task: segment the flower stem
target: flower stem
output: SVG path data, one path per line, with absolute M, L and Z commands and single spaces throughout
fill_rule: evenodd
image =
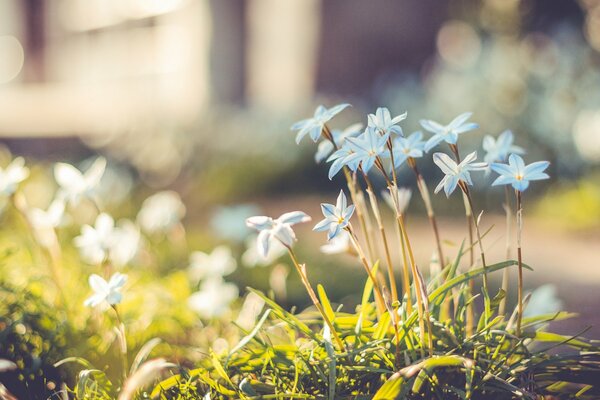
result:
M 367 192 L 369 197 L 372 210 L 376 220 L 384 248 L 388 278 L 390 285 L 392 297 L 392 302 L 396 302 L 398 299 L 397 287 L 394 274 L 392 261 L 387 238 L 376 196 L 371 182 L 367 174 L 363 172 L 364 179 L 367 185 Z
M 379 310 L 385 309 L 385 301 L 379 284 L 376 278 L 372 272 L 372 267 L 366 258 L 363 250 L 353 229 L 351 224 L 348 224 L 345 229 L 347 230 L 350 236 L 351 241 L 357 252 L 360 260 L 373 284 L 375 295 L 376 302 Z
M 505 185 L 505 202 L 504 206 L 506 217 L 506 260 L 510 260 L 511 256 L 511 244 L 512 212 L 510 202 L 510 191 L 509 186 Z M 505 268 L 503 271 L 502 283 L 501 287 L 505 294 L 501 301 L 499 305 L 499 315 L 504 315 L 506 311 L 506 304 L 508 293 L 508 288 L 510 276 L 509 273 L 509 269 Z
M 321 315 L 324 321 L 328 326 L 333 336 L 341 351 L 344 352 L 346 351 L 345 347 L 333 325 L 332 321 L 329 318 L 325 312 L 321 304 L 308 279 L 304 265 L 299 263 L 292 248 L 284 244 L 287 249 L 291 259 L 301 279 L 301 280 L 307 291 L 311 300 Z
M 517 202 L 516 206 L 517 208 L 517 245 L 518 267 L 518 312 L 516 332 L 517 336 L 521 336 L 521 329 L 523 310 L 523 279 L 522 256 L 522 247 L 521 243 L 522 225 L 523 225 L 522 218 L 522 194 L 520 190 L 515 190 Z
M 125 333 L 125 326 L 118 310 L 117 305 L 112 305 L 112 307 L 115 312 L 116 317 L 118 322 L 119 342 L 121 356 L 123 381 L 127 380 L 128 372 L 127 374 L 128 364 L 128 355 L 126 338 Z
M 417 167 L 414 158 L 409 158 L 407 162 L 414 172 L 416 177 L 417 185 L 426 209 L 427 214 L 435 237 L 439 262 L 442 269 L 445 267 L 445 261 L 437 221 L 433 208 L 427 185 L 423 177 Z

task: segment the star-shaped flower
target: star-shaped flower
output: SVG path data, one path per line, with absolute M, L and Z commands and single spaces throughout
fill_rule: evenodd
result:
M 29 175 L 29 169 L 25 165 L 25 160 L 21 157 L 17 157 L 4 169 L 0 168 L 0 194 L 4 196 L 10 196 L 16 191 L 18 184 L 26 179 Z
M 88 263 L 96 265 L 100 264 L 107 259 L 111 247 L 114 241 L 113 230 L 114 232 L 114 219 L 109 215 L 105 213 L 100 213 L 96 219 L 94 226 L 86 225 L 82 226 L 80 235 L 74 238 L 74 244 L 79 249 L 82 259 Z
M 362 124 L 357 123 L 350 126 L 343 130 L 339 130 L 335 129 L 331 131 L 334 142 L 337 147 L 340 148 L 345 144 L 345 139 L 348 137 L 355 137 L 361 135 Z M 325 159 L 335 150 L 335 146 L 330 140 L 324 139 L 319 144 L 317 150 L 315 154 L 315 160 L 318 164 Z
M 452 121 L 448 125 L 444 126 L 437 122 L 430 120 L 421 120 L 420 123 L 423 128 L 428 131 L 435 134 L 426 142 L 424 150 L 428 152 L 434 147 L 441 142 L 444 141 L 450 144 L 456 144 L 459 135 L 478 128 L 478 124 L 466 121 L 471 117 L 472 113 L 469 111 L 458 116 Z
M 510 154 L 524 154 L 525 150 L 519 146 L 513 145 L 514 138 L 513 134 L 510 130 L 506 130 L 499 135 L 497 139 L 494 139 L 491 135 L 486 135 L 483 140 L 482 146 L 485 152 L 484 161 L 488 163 L 499 162 L 505 162 Z
M 350 170 L 355 171 L 359 168 L 360 164 L 360 159 L 354 155 L 356 154 L 347 140 L 346 141 L 343 146 L 338 150 L 333 153 L 327 160 L 327 162 L 332 162 L 329 171 L 328 176 L 330 180 L 346 165 Z
M 389 133 L 381 135 L 374 129 L 368 127 L 361 136 L 354 138 L 347 138 L 348 148 L 352 153 L 345 160 L 346 164 L 358 161 L 364 173 L 367 173 L 375 163 L 378 157 L 385 157 L 387 153 L 387 145 L 386 145 Z
M 296 239 L 295 234 L 291 226 L 298 223 L 308 222 L 312 218 L 305 213 L 300 211 L 294 211 L 283 214 L 277 219 L 265 216 L 257 216 L 251 217 L 246 220 L 246 225 L 251 228 L 258 230 L 259 234 L 257 240 L 257 247 L 259 254 L 263 257 L 267 257 L 271 243 L 276 240 L 280 242 L 287 247 L 291 247 Z
M 315 143 L 318 140 L 326 123 L 332 119 L 333 117 L 346 108 L 350 106 L 350 104 L 343 103 L 345 104 L 340 104 L 328 109 L 321 105 L 317 107 L 312 118 L 302 120 L 292 125 L 291 130 L 298 131 L 296 138 L 296 142 L 298 145 L 305 135 L 308 134 Z
M 325 203 L 321 203 L 322 214 L 326 217 L 313 228 L 314 231 L 328 231 L 328 240 L 330 240 L 338 235 L 342 229 L 348 226 L 350 219 L 354 212 L 354 205 L 347 206 L 347 200 L 343 191 L 341 191 L 337 198 L 336 205 Z
M 393 142 L 394 168 L 398 168 L 409 158 L 417 158 L 422 157 L 425 144 L 422 140 L 423 135 L 421 131 L 416 131 L 406 138 L 402 137 L 396 138 Z
M 89 278 L 89 284 L 94 292 L 94 294 L 84 301 L 84 305 L 94 307 L 105 302 L 112 306 L 120 303 L 122 299 L 121 291 L 127 280 L 127 276 L 117 272 L 111 276 L 108 282 L 98 275 L 92 274 Z
M 445 175 L 444 177 L 435 189 L 435 193 L 437 193 L 443 188 L 447 197 L 454 191 L 460 181 L 464 182 L 468 185 L 472 185 L 472 181 L 470 175 L 470 171 L 481 170 L 485 169 L 487 165 L 486 163 L 474 163 L 477 157 L 477 153 L 473 152 L 466 156 L 462 162 L 458 164 L 446 154 L 437 152 L 432 156 L 435 163 L 442 171 Z
M 396 125 L 408 117 L 406 112 L 393 118 L 391 116 L 390 112 L 387 108 L 383 107 L 378 107 L 375 114 L 368 114 L 368 127 L 373 128 L 381 134 L 389 134 L 393 133 L 399 135 L 404 135 L 401 127 Z
M 102 157 L 98 157 L 88 169 L 83 173 L 73 166 L 65 163 L 57 163 L 54 168 L 54 175 L 56 180 L 60 187 L 59 193 L 58 197 L 63 198 L 65 202 L 77 205 L 82 197 L 93 198 L 94 193 L 104 173 L 106 166 L 106 159 Z
M 510 184 L 516 190 L 523 192 L 528 188 L 530 181 L 549 179 L 549 175 L 544 172 L 550 163 L 547 161 L 539 161 L 526 165 L 521 157 L 512 153 L 508 159 L 508 164 L 494 163 L 490 165 L 491 169 L 501 175 L 493 182 L 492 186 L 501 185 L 506 185 Z

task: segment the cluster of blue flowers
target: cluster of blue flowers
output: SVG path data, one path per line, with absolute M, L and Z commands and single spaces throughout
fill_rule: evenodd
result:
M 485 136 L 482 146 L 485 152 L 484 162 L 477 162 L 477 152 L 470 153 L 460 161 L 457 144 L 460 135 L 477 129 L 479 124 L 469 121 L 473 113 L 463 113 L 446 125 L 430 120 L 420 120 L 422 129 L 434 135 L 425 140 L 422 131 L 416 131 L 406 137 L 399 123 L 406 119 L 407 113 L 392 117 L 388 108 L 379 107 L 374 114 L 368 114 L 367 125 L 363 130 L 359 123 L 341 131 L 330 131 L 326 123 L 350 105 L 340 104 L 329 109 L 319 105 L 312 118 L 300 121 L 292 126 L 292 130 L 298 131 L 296 139 L 298 144 L 307 133 L 313 141 L 318 142 L 321 138 L 315 158 L 318 163 L 324 160 L 330 163 L 329 174 L 330 180 L 344 168 L 367 175 L 374 165 L 384 174 L 399 168 L 409 160 L 422 157 L 441 143 L 446 142 L 455 154 L 454 159 L 445 153 L 437 152 L 433 154 L 433 161 L 445 175 L 436 188 L 435 194 L 443 189 L 447 197 L 461 184 L 472 185 L 471 172 L 481 170 L 487 174 L 493 171 L 499 175 L 491 185 L 511 185 L 516 191 L 523 192 L 529 187 L 529 182 L 549 178 L 545 171 L 549 164 L 546 160 L 526 165 L 520 155 L 526 153 L 523 149 L 513 144 L 514 137 L 511 131 L 505 131 L 496 139 L 491 136 Z M 329 224 L 324 223 L 317 226 L 320 231 L 331 227 L 328 236 L 331 240 L 339 230 L 333 224 L 339 213 L 332 212 L 333 206 L 323 210 Z

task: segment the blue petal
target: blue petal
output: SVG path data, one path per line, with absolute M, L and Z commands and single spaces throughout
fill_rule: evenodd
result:
M 529 185 L 529 181 L 525 180 L 517 180 L 515 179 L 512 184 L 513 188 L 517 190 L 522 192 L 526 190 L 527 189 Z
M 449 197 L 451 193 L 455 190 L 459 181 L 458 177 L 454 176 L 448 176 L 448 178 L 444 186 L 444 190 L 447 197 Z
M 328 230 L 330 225 L 333 223 L 331 220 L 327 219 L 323 219 L 313 227 L 313 231 L 323 231 Z
M 500 176 L 496 178 L 496 179 L 492 184 L 492 186 L 504 185 L 511 184 L 517 180 L 513 177 L 508 175 L 500 175 Z
M 336 236 L 340 232 L 341 228 L 342 227 L 338 224 L 332 224 L 329 229 L 328 234 L 328 240 L 330 240 Z
M 321 207 L 323 215 L 326 217 L 337 218 L 335 211 L 335 206 L 331 204 L 325 203 L 321 203 Z
M 548 167 L 550 163 L 546 161 L 539 161 L 530 164 L 525 167 L 523 172 L 526 179 L 534 180 L 536 178 L 532 178 L 532 177 L 544 172 L 544 170 Z M 547 178 L 547 174 L 542 174 L 546 175 Z M 540 179 L 544 179 L 546 178 L 542 178 Z

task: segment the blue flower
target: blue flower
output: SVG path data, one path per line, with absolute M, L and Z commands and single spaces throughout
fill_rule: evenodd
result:
M 329 171 L 328 176 L 330 180 L 345 166 L 349 167 L 352 171 L 356 171 L 360 165 L 360 160 L 355 156 L 355 152 L 351 149 L 349 143 L 346 141 L 342 147 L 338 150 L 333 153 L 327 160 L 327 162 L 332 162 Z
M 368 127 L 376 129 L 381 134 L 385 134 L 394 133 L 399 135 L 403 135 L 402 128 L 397 125 L 397 124 L 408 117 L 406 112 L 393 118 L 391 116 L 390 112 L 387 108 L 383 107 L 378 107 L 375 114 L 368 114 Z
M 251 228 L 256 229 L 259 233 L 257 240 L 257 246 L 259 254 L 265 259 L 269 253 L 269 249 L 274 241 L 278 241 L 288 248 L 292 246 L 296 238 L 295 234 L 291 226 L 295 224 L 311 221 L 311 217 L 300 211 L 295 211 L 282 214 L 279 218 L 275 219 L 265 216 L 256 216 L 246 219 L 246 225 Z
M 321 204 L 322 213 L 326 217 L 313 228 L 314 231 L 328 231 L 328 240 L 330 240 L 338 235 L 342 229 L 348 226 L 351 217 L 354 211 L 354 205 L 347 206 L 347 200 L 343 191 L 340 191 L 335 205 L 324 203 Z
M 451 122 L 448 125 L 444 126 L 432 120 L 421 120 L 420 123 L 423 128 L 428 131 L 435 134 L 426 142 L 424 150 L 428 152 L 434 147 L 441 142 L 444 141 L 450 144 L 456 144 L 460 134 L 479 128 L 478 124 L 466 121 L 471 117 L 472 113 L 469 111 L 458 116 Z
M 551 164 L 547 161 L 542 161 L 536 162 L 526 165 L 521 157 L 515 154 L 511 154 L 508 159 L 508 164 L 494 163 L 490 165 L 491 169 L 501 175 L 493 182 L 492 186 L 501 185 L 506 185 L 510 184 L 516 190 L 523 192 L 528 188 L 530 180 L 531 181 L 548 179 L 550 177 L 543 171 Z
M 417 158 L 422 157 L 425 144 L 422 140 L 423 135 L 421 131 L 416 131 L 406 138 L 400 137 L 396 138 L 393 143 L 394 168 L 398 168 L 409 158 Z
M 473 185 L 470 175 L 470 171 L 481 170 L 485 169 L 487 165 L 486 163 L 474 163 L 477 157 L 477 153 L 473 152 L 466 156 L 462 162 L 458 164 L 447 155 L 448 154 L 438 152 L 433 155 L 433 161 L 435 162 L 445 175 L 436 188 L 434 193 L 438 193 L 443 188 L 447 197 L 454 191 L 460 181 L 464 182 L 468 185 Z
M 361 136 L 354 138 L 347 138 L 348 149 L 354 153 L 345 158 L 345 163 L 351 163 L 358 160 L 363 171 L 366 173 L 371 169 L 378 157 L 386 155 L 389 133 L 385 133 L 384 135 L 380 135 L 375 129 L 367 128 Z
M 296 138 L 297 145 L 307 133 L 315 143 L 318 140 L 325 125 L 331 119 L 340 112 L 351 105 L 345 103 L 343 103 L 345 104 L 340 104 L 328 109 L 321 105 L 317 107 L 312 118 L 302 120 L 292 125 L 291 130 L 298 131 Z
M 499 135 L 497 139 L 494 139 L 491 135 L 486 135 L 483 140 L 482 146 L 486 154 L 483 160 L 488 163 L 497 162 L 505 162 L 510 154 L 523 154 L 525 153 L 524 149 L 513 144 L 514 138 L 513 134 L 510 130 L 506 130 Z
M 362 127 L 362 123 L 357 123 L 350 126 L 343 130 L 339 130 L 335 129 L 331 131 L 332 135 L 335 145 L 329 140 L 325 139 L 320 142 L 318 146 L 317 151 L 315 154 L 315 161 L 319 163 L 324 160 L 335 150 L 336 145 L 339 149 L 344 145 L 346 137 L 355 137 L 360 135 Z

